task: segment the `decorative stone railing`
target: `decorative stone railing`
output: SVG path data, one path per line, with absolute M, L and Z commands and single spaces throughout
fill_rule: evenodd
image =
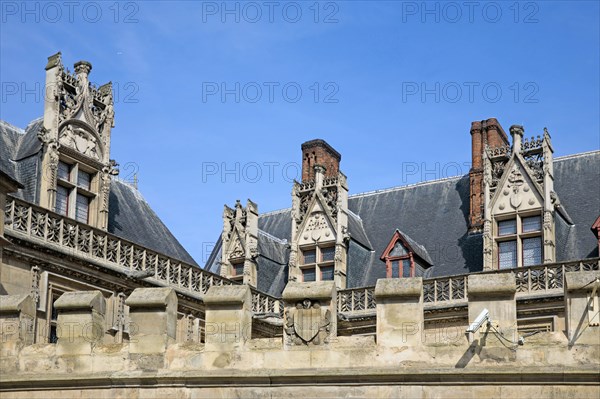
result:
M 283 312 L 284 308 L 283 304 L 281 300 L 272 296 L 262 293 L 252 288 L 252 309 L 255 314 L 259 314 L 264 315 L 278 317 L 283 317 Z
M 237 283 L 218 275 L 163 255 L 141 246 L 68 218 L 21 200 L 8 197 L 6 208 L 6 231 L 18 237 L 25 237 L 59 247 L 75 255 L 88 257 L 104 262 L 128 275 L 154 279 L 173 287 L 189 291 L 193 293 L 205 294 L 211 286 L 229 285 Z M 283 317 L 283 307 L 280 300 L 252 288 L 252 307 L 254 313 Z
M 564 290 L 564 277 L 566 272 L 580 272 L 600 270 L 600 258 L 592 258 L 583 260 L 539 265 L 500 270 L 481 272 L 476 274 L 487 274 L 510 273 L 515 274 L 517 292 L 516 295 L 517 299 L 530 297 L 556 295 L 562 295 Z M 447 277 L 423 279 L 423 294 L 424 308 L 429 309 L 437 307 L 448 307 L 467 304 L 467 284 L 468 274 Z M 374 287 L 361 287 L 338 291 L 338 312 L 343 313 L 360 315 L 369 313 L 374 314 L 376 303 L 374 295 Z
M 425 279 L 423 282 L 423 300 L 427 308 L 427 304 L 436 305 L 451 302 L 466 302 L 467 298 L 467 279 L 468 275 L 461 275 L 457 276 L 433 279 Z
M 20 200 L 8 197 L 6 208 L 6 232 L 17 237 L 41 241 L 52 246 L 57 246 L 75 256 L 84 256 L 109 265 L 126 274 L 143 278 L 152 278 L 173 287 L 204 295 L 211 286 L 237 284 L 226 278 L 161 254 L 113 235 Z M 253 289 L 253 310 L 258 313 L 280 313 L 279 300 Z
M 338 290 L 337 294 L 338 306 L 338 312 L 343 313 L 368 313 L 374 311 L 376 307 L 375 295 L 374 294 L 375 289 L 374 285 L 369 287 L 363 287 L 351 289 Z

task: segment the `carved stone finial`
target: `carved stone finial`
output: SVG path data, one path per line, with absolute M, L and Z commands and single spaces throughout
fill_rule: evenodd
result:
M 521 151 L 522 143 L 522 139 L 524 134 L 524 130 L 523 126 L 519 125 L 512 125 L 509 130 L 511 135 L 513 139 L 513 152 L 517 153 Z
M 47 70 L 51 69 L 60 65 L 61 65 L 61 53 L 60 51 L 55 54 L 49 57 L 48 58 L 48 62 L 45 68 Z
M 75 73 L 78 75 L 89 75 L 92 69 L 92 65 L 91 63 L 87 61 L 82 60 L 75 63 L 74 66 Z

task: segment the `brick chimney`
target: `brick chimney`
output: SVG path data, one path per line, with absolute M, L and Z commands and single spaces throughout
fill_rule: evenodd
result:
M 319 165 L 325 168 L 324 177 L 337 177 L 339 170 L 339 166 L 341 159 L 341 155 L 332 147 L 328 143 L 321 139 L 316 139 L 305 142 L 301 145 L 302 155 L 302 182 L 315 179 L 315 166 Z
M 483 185 L 483 153 L 486 147 L 494 148 L 509 145 L 508 137 L 499 123 L 494 117 L 486 120 L 472 122 L 470 133 L 472 138 L 472 166 L 469 173 L 470 181 L 470 202 L 469 233 L 477 233 L 482 231 L 483 227 L 484 210 Z

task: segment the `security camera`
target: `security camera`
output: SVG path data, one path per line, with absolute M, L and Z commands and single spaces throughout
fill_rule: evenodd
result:
M 489 317 L 489 311 L 485 308 L 478 316 L 475 320 L 475 321 L 471 323 L 469 327 L 466 331 L 466 333 L 474 333 L 480 329 L 484 323 L 489 322 L 490 318 Z

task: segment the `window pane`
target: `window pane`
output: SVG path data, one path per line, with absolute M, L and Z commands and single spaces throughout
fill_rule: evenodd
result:
M 322 267 L 320 268 L 321 272 L 321 280 L 325 281 L 329 281 L 334 279 L 334 268 L 333 266 L 330 266 L 326 267 Z
M 542 254 L 541 237 L 531 238 L 523 239 L 523 265 L 528 266 L 540 264 L 542 263 Z
M 397 261 L 392 261 L 392 273 L 391 277 L 394 278 L 399 278 L 400 276 L 399 268 L 400 262 L 400 261 L 395 260 Z
M 407 277 L 411 277 L 410 271 L 410 261 L 409 259 L 405 259 L 401 262 L 403 262 L 402 277 L 406 278 Z
M 89 200 L 88 198 L 81 194 L 77 194 L 76 203 L 76 220 L 80 222 L 88 223 Z
M 536 216 L 532 217 L 527 217 L 522 219 L 522 228 L 523 232 L 529 232 L 540 231 L 541 229 L 541 217 L 539 216 Z
M 314 249 L 310 250 L 307 250 L 303 251 L 303 264 L 311 264 L 316 263 L 316 250 Z
M 316 274 L 315 272 L 315 268 L 310 268 L 308 269 L 302 269 L 303 279 L 304 282 L 310 282 L 315 281 Z
M 58 178 L 64 180 L 69 181 L 70 179 L 70 172 L 71 166 L 65 162 L 59 161 L 58 168 Z
M 321 248 L 321 258 L 323 262 L 332 261 L 334 261 L 335 255 L 335 247 L 329 247 L 325 248 Z
M 87 173 L 80 170 L 78 172 L 78 178 L 77 185 L 87 190 L 91 189 L 90 188 L 91 176 L 89 173 Z
M 232 265 L 234 276 L 241 276 L 243 275 L 244 267 L 244 263 L 237 263 Z
M 513 220 L 499 221 L 498 224 L 498 233 L 500 236 L 505 235 L 516 234 L 517 230 L 516 225 L 516 219 L 511 219 Z
M 508 268 L 512 268 L 517 266 L 517 250 L 516 241 L 508 241 L 506 242 L 501 242 L 498 244 L 499 250 L 499 268 L 502 269 Z
M 65 216 L 69 215 L 68 214 L 68 198 L 69 190 L 66 188 L 61 186 L 57 186 L 56 199 L 56 203 L 55 212 Z

